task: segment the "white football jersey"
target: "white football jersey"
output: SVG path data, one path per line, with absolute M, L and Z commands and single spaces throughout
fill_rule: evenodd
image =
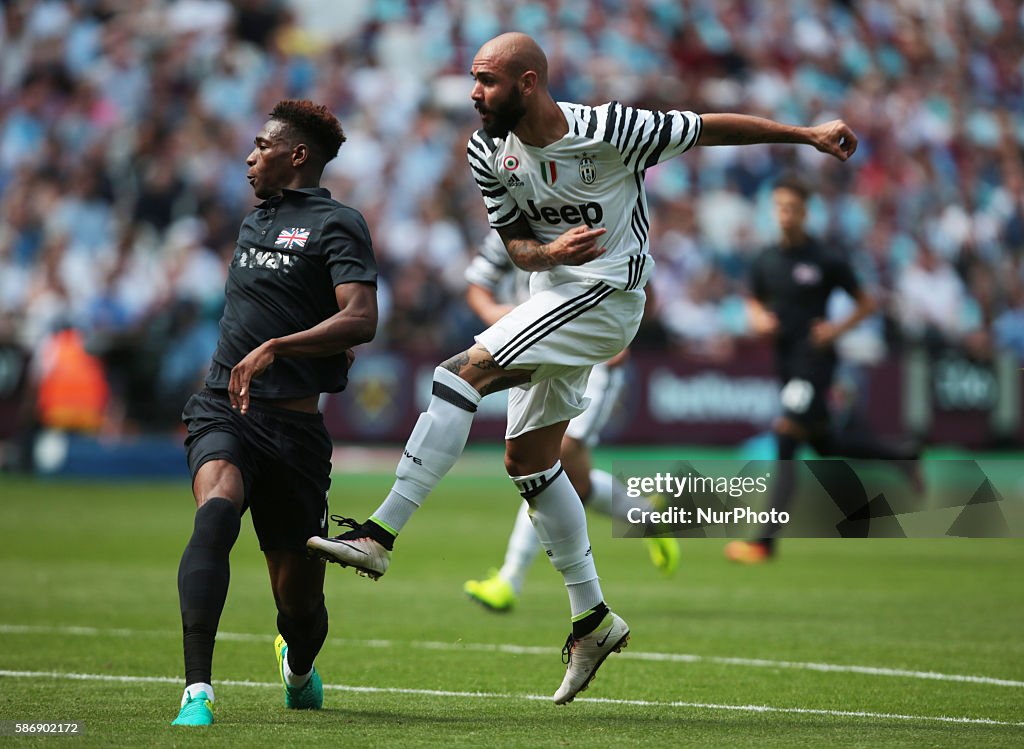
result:
M 539 242 L 550 242 L 574 226 L 605 227 L 608 232 L 599 239 L 607 250 L 604 255 L 582 266 L 558 266 L 548 271 L 553 282 L 594 278 L 623 290 L 643 288 L 653 268 L 648 239 L 650 220 L 643 180 L 646 169 L 694 146 L 700 135 L 702 122 L 698 114 L 687 111 L 662 112 L 638 109 L 613 102 L 596 107 L 558 102 L 568 124 L 567 135 L 543 148 L 526 145 L 512 132 L 503 139 L 489 137 L 482 129 L 472 135 L 467 146 L 470 168 L 484 198 L 492 228 L 502 228 L 525 216 Z

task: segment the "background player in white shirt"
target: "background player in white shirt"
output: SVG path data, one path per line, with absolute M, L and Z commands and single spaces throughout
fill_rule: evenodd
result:
M 648 214 L 643 182 L 645 169 L 696 144 L 804 143 L 845 161 L 857 148 L 854 134 L 841 120 L 804 128 L 744 115 L 646 111 L 611 103 L 598 108 L 555 102 L 547 88 L 547 60 L 539 45 L 523 33 L 509 33 L 484 43 L 472 63 L 472 97 L 484 128 L 472 136 L 468 148 L 470 168 L 482 192 L 492 228 L 497 228 L 516 266 L 533 272 L 530 298 L 477 337 L 476 344 L 435 369 L 432 400 L 407 441 L 391 492 L 366 522 L 345 521 L 353 530 L 332 538 L 311 537 L 307 546 L 324 557 L 378 579 L 388 568 L 395 536 L 463 452 L 478 402 L 489 393 L 510 388 L 505 468 L 531 507 L 533 524 L 551 562 L 566 583 L 573 627 L 562 653 L 568 669 L 552 701 L 564 705 L 586 688 L 607 656 L 627 645 L 629 626 L 606 606 L 590 548 L 583 505 L 559 462 L 561 441 L 569 420 L 585 410 L 584 391 L 591 368 L 626 349 L 637 331 L 644 309 L 644 285 L 652 266 L 647 245 Z
M 591 452 L 613 412 L 625 382 L 625 373 L 622 366 L 628 356 L 628 349 L 612 359 L 594 366 L 584 394 L 589 403 L 583 413 L 570 420 L 561 444 L 561 464 L 586 508 L 614 517 L 614 509 L 625 509 L 626 490 L 609 472 L 592 467 Z M 486 325 L 491 326 L 529 296 L 529 274 L 513 264 L 498 233 L 493 230 L 483 242 L 478 253 L 466 270 L 467 304 Z M 502 567 L 485 579 L 466 581 L 463 591 L 473 600 L 494 611 L 508 611 L 516 605 L 527 572 L 541 547 L 528 513 L 529 503 L 524 501 L 520 506 L 508 542 Z M 679 545 L 675 538 L 644 538 L 653 566 L 667 574 L 673 573 L 679 561 Z M 642 500 L 628 500 L 630 506 L 650 511 L 650 504 Z M 619 496 L 619 508 L 613 507 L 613 496 Z

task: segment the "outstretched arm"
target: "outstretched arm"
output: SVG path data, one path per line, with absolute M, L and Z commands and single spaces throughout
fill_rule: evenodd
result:
M 845 161 L 856 151 L 858 141 L 856 136 L 843 120 L 835 120 L 810 127 L 787 125 L 764 118 L 730 113 L 701 114 L 702 130 L 697 145 L 703 146 L 756 144 L 761 143 L 791 143 L 811 145 L 820 151 Z

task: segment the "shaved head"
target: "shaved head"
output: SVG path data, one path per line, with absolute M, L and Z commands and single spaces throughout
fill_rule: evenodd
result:
M 477 53 L 477 60 L 487 60 L 511 75 L 517 77 L 528 71 L 534 71 L 537 75 L 538 84 L 542 87 L 546 87 L 548 79 L 548 65 L 546 56 L 538 44 L 529 36 L 520 32 L 510 32 L 498 36 L 485 43 Z

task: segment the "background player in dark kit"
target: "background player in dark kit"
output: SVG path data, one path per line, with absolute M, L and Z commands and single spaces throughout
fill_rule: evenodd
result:
M 377 325 L 376 268 L 368 229 L 360 213 L 334 200 L 319 186 L 322 172 L 346 139 L 339 123 L 326 108 L 307 101 L 281 101 L 275 106 L 247 158 L 248 178 L 260 203 L 243 221 L 229 271 L 220 336 L 203 392 L 194 395 L 185 406 L 186 444 L 196 503 L 195 529 L 181 559 L 178 580 L 183 629 L 186 687 L 176 725 L 205 725 L 213 722 L 211 674 L 214 640 L 229 581 L 229 552 L 239 532 L 240 517 L 248 507 L 267 563 L 278 616 L 277 656 L 288 708 L 321 708 L 324 689 L 312 664 L 328 633 L 323 593 L 324 563 L 305 556 L 306 538 L 326 528 L 332 447 L 317 405 L 320 394 L 344 389 L 353 346 L 373 339 Z
M 774 338 L 782 413 L 774 425 L 779 465 L 773 482 L 772 506 L 781 512 L 789 507 L 795 487 L 793 459 L 800 444 L 806 441 L 821 456 L 841 455 L 852 458 L 885 459 L 910 461 L 918 458 L 916 449 L 890 445 L 864 432 L 857 435 L 836 432 L 830 418 L 828 399 L 837 363 L 836 341 L 877 309 L 877 299 L 860 284 L 848 260 L 835 249 L 825 247 L 805 231 L 809 190 L 798 178 L 787 176 L 776 183 L 772 195 L 781 235 L 779 244 L 764 251 L 755 261 L 751 270 L 751 294 L 747 301 L 751 324 L 756 333 Z M 775 550 L 774 528 L 766 527 L 758 540 L 729 542 L 724 553 L 734 562 L 757 563 L 769 559 Z M 856 302 L 853 311 L 841 321 L 827 320 L 827 303 L 834 289 L 844 289 Z

